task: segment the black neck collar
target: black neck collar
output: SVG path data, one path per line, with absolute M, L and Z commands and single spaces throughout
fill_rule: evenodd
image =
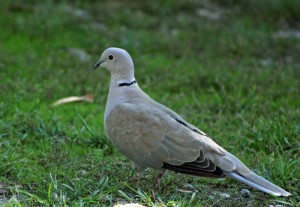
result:
M 123 82 L 118 85 L 120 87 L 126 86 L 130 86 L 138 82 L 135 80 L 131 82 Z

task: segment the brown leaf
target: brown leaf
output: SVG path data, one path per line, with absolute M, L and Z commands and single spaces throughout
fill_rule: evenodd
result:
M 55 107 L 62 104 L 81 101 L 89 102 L 93 102 L 94 96 L 95 95 L 89 94 L 88 94 L 84 96 L 72 96 L 60 99 L 51 105 L 51 107 Z

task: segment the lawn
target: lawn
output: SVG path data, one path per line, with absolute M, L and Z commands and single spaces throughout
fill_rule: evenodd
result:
M 300 206 L 300 13 L 300 1 L 292 0 L 239 1 L 235 0 L 188 1 L 79 1 L 18 1 L 2 0 L 0 11 L 0 154 L 0 206 L 111 206 L 118 204 L 134 202 L 149 206 L 266 206 L 271 205 Z M 132 56 L 135 64 L 136 78 L 140 87 L 154 99 L 176 111 L 188 121 L 208 134 L 219 144 L 238 157 L 255 172 L 294 194 L 287 198 L 272 197 L 230 179 L 215 179 L 199 178 L 168 172 L 162 180 L 161 189 L 155 191 L 151 186 L 157 173 L 149 168 L 146 179 L 134 182 L 129 179 L 135 174 L 129 161 L 113 148 L 104 131 L 103 118 L 110 77 L 106 71 L 99 69 L 95 71 L 90 70 L 104 49 L 111 46 L 125 48 Z M 93 103 L 83 102 L 71 103 L 50 107 L 56 100 L 71 96 L 82 96 L 93 93 L 94 99 Z M 243 197 L 240 192 L 243 188 L 250 189 L 250 197 Z

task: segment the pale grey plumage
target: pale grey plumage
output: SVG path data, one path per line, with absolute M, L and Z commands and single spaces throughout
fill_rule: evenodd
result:
M 108 70 L 111 74 L 111 79 L 104 120 L 106 134 L 110 138 L 117 149 L 134 162 L 138 169 L 144 169 L 148 167 L 159 169 L 163 168 L 191 175 L 211 177 L 221 177 L 226 175 L 230 177 L 253 187 L 264 192 L 277 196 L 287 196 L 291 194 L 257 175 L 247 168 L 241 161 L 217 144 L 203 132 L 183 119 L 173 111 L 155 101 L 142 91 L 136 82 L 134 82 L 134 66 L 131 57 L 125 50 L 118 48 L 108 48 L 103 53 L 99 61 L 93 68 L 102 67 Z

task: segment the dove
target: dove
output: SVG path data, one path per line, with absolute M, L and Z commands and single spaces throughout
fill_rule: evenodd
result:
M 275 196 L 288 196 L 292 194 L 261 177 L 253 172 L 236 157 L 217 144 L 205 133 L 185 120 L 175 112 L 163 105 L 157 102 L 147 95 L 139 86 L 134 75 L 134 64 L 132 59 L 128 52 L 120 48 L 111 47 L 105 50 L 102 54 L 99 61 L 94 65 L 93 69 L 100 68 L 104 68 L 110 73 L 111 77 L 108 96 L 104 116 L 104 123 L 105 133 L 119 151 L 133 162 L 134 168 L 139 175 L 147 168 L 151 168 L 163 171 L 168 170 L 193 176 L 219 178 L 227 176 L 268 194 Z

